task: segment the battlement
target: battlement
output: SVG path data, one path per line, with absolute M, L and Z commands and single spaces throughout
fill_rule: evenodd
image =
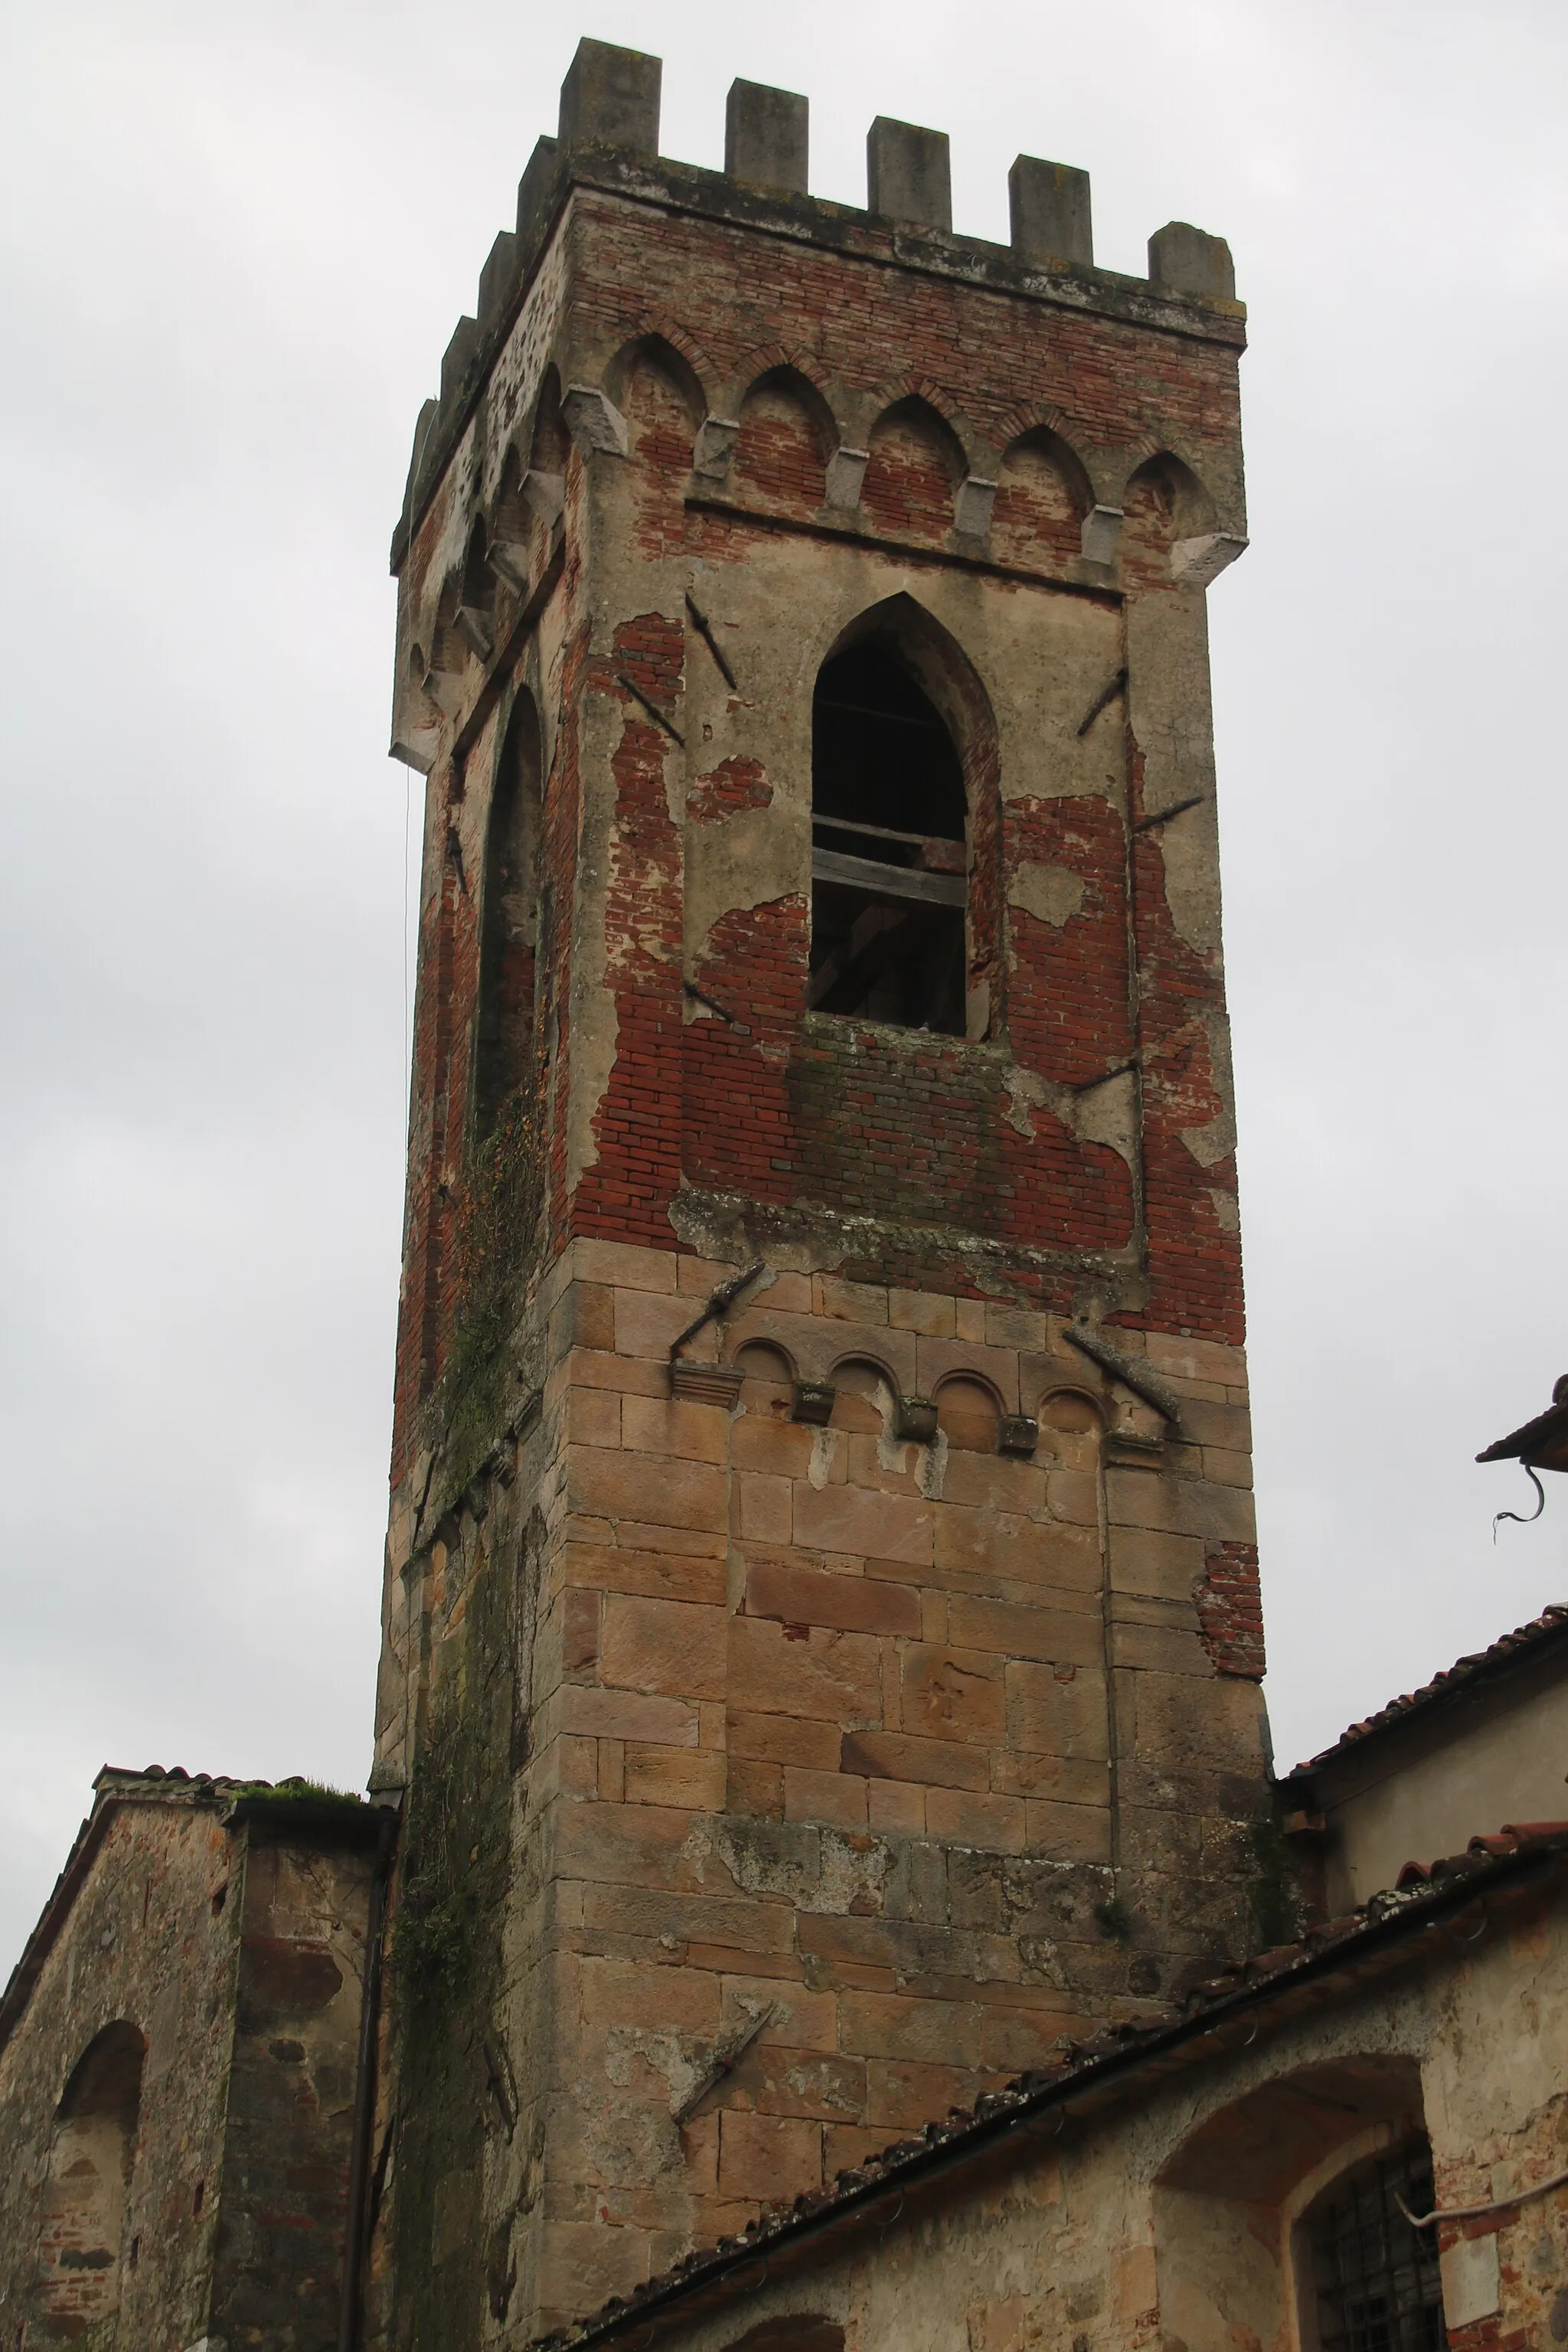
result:
M 641 53 L 584 38 L 563 83 L 557 136 L 539 138 L 519 185 L 515 228 L 499 232 L 479 277 L 475 313 L 459 319 L 442 360 L 438 395 L 421 407 L 402 513 L 392 543 L 395 572 L 502 351 L 574 188 L 595 188 L 644 204 L 1053 305 L 1240 346 L 1246 309 L 1236 300 L 1233 262 L 1226 241 L 1183 222 L 1170 222 L 1149 237 L 1147 278 L 1100 269 L 1093 261 L 1089 174 L 1072 166 L 1020 154 L 1008 172 L 1011 236 L 1009 246 L 953 232 L 948 134 L 879 116 L 867 133 L 867 205 L 862 210 L 808 194 L 809 100 L 802 95 L 737 79 L 728 94 L 723 173 L 681 163 L 658 154 L 662 60 Z

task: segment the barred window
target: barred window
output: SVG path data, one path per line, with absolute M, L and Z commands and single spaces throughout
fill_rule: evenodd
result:
M 1413 2230 L 1398 2200 L 1412 2212 L 1428 2213 L 1436 2204 L 1430 2148 L 1425 2138 L 1416 2138 L 1353 2168 L 1334 2184 L 1307 2219 L 1321 2352 L 1442 2352 L 1447 2344 L 1435 2229 Z

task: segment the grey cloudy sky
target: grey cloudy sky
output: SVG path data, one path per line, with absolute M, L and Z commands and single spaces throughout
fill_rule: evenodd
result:
M 1140 272 L 1149 230 L 1182 216 L 1231 238 L 1255 343 L 1244 376 L 1254 548 L 1211 593 L 1272 1706 L 1283 1760 L 1563 1593 L 1568 1490 L 1533 1529 L 1489 1526 L 1524 1482 L 1470 1456 L 1539 1405 L 1568 1361 L 1562 1202 L 1563 943 L 1563 384 L 1568 376 L 1568 17 L 1558 0 L 1044 0 L 700 11 L 680 0 L 595 0 L 592 14 L 466 0 L 435 10 L 397 0 L 56 0 L 8 15 L 0 59 L 0 576 L 7 694 L 0 1181 L 0 1971 L 46 1897 L 101 1760 L 361 1782 L 368 1759 L 400 1220 L 405 1061 L 405 773 L 384 759 L 394 609 L 384 559 L 416 415 L 582 31 L 664 56 L 666 152 L 718 164 L 725 89 L 735 74 L 810 93 L 816 191 L 862 203 L 865 127 L 880 111 L 950 131 L 959 228 L 1005 237 L 1006 166 L 1020 149 L 1091 168 L 1099 258 Z

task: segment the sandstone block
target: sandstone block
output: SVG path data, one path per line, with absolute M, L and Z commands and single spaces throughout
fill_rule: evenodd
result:
M 707 1530 L 677 1526 L 657 1526 L 633 1520 L 622 1520 L 611 1529 L 608 1522 L 600 1522 L 618 1544 L 631 1550 L 676 1553 L 689 1559 L 723 1559 L 728 1552 L 728 1538 L 723 1529 Z
M 616 1352 L 626 1356 L 655 1360 L 667 1387 L 668 1350 L 676 1339 L 692 1319 L 690 1301 L 671 1292 L 668 1295 L 621 1287 L 615 1293 L 615 1329 Z
M 1028 1798 L 1038 1798 L 1072 1805 L 1108 1807 L 1110 1796 L 1109 1762 L 1088 1757 L 1071 1757 L 1034 1752 L 1019 1755 L 1005 1752 L 993 1758 L 992 1788 L 996 1792 Z
M 750 1411 L 742 1412 L 730 1426 L 731 1460 L 736 1469 L 799 1479 L 806 1477 L 813 1454 L 814 1433 L 810 1427 Z
M 575 1387 L 568 1391 L 563 1419 L 563 1437 L 569 1444 L 604 1449 L 619 1449 L 622 1440 L 622 1398 L 616 1391 Z
M 1016 1750 L 1100 1761 L 1108 1755 L 1108 1729 L 1104 1675 L 1097 1668 L 1060 1669 L 1034 1661 L 1021 1660 L 1008 1663 L 1005 1673 L 1008 1702 L 1008 1745 Z
M 1216 1342 L 1182 1338 L 1152 1330 L 1145 1335 L 1145 1352 L 1151 1370 L 1174 1380 L 1246 1386 L 1247 1379 L 1245 1351 Z
M 932 1559 L 934 1507 L 923 1500 L 876 1494 L 842 1486 L 821 1488 L 796 1484 L 794 1501 L 794 1538 L 796 1542 L 826 1551 L 923 1565 Z
M 874 2059 L 867 2063 L 866 2114 L 868 2124 L 880 2127 L 883 2145 L 888 2129 L 918 2131 L 933 2117 L 944 2116 L 953 2106 L 968 2106 L 983 2089 L 1005 2089 L 1008 2076 L 1002 2073 L 982 2077 L 955 2065 Z
M 573 1445 L 564 1455 L 569 1509 L 618 1522 L 654 1523 L 682 1529 L 721 1531 L 727 1525 L 727 1481 L 722 1471 L 705 1463 L 668 1460 L 661 1462 L 657 1476 L 650 1476 L 648 1463 L 626 1452 Z
M 1044 1470 L 1026 1459 L 954 1449 L 948 1453 L 942 1477 L 942 1498 L 944 1504 L 967 1506 L 984 1510 L 1007 1513 L 1020 1518 L 1045 1517 L 1047 1507 L 1047 1477 Z
M 574 1272 L 580 1281 L 614 1286 L 617 1289 L 670 1295 L 677 1290 L 679 1254 L 605 1240 L 579 1238 L 574 1246 Z
M 1066 1860 L 1101 1864 L 1110 1860 L 1110 1814 L 1108 1807 L 1031 1798 L 1026 1802 L 1027 1843 L 1031 1851 Z
M 956 1593 L 950 1599 L 949 1625 L 952 1641 L 964 1648 L 991 1651 L 1005 1656 L 1097 1667 L 1101 1662 L 1102 1636 L 1099 1619 L 1083 1612 L 1042 1609 Z
M 818 1276 L 814 1282 L 814 1312 L 837 1320 L 864 1325 L 886 1325 L 889 1319 L 889 1294 L 883 1286 L 857 1284 L 828 1276 Z
M 719 2179 L 721 2194 L 773 2204 L 821 2188 L 822 2182 L 822 2126 L 812 2120 L 768 2116 L 725 2109 L 721 2117 Z
M 739 1528 L 742 1540 L 787 1546 L 792 1537 L 792 1482 L 784 1477 L 742 1474 L 736 1480 Z
M 868 1822 L 871 1831 L 893 1834 L 921 1836 L 925 1832 L 924 1792 L 921 1785 L 888 1780 L 872 1780 L 868 1782 Z
M 752 1561 L 747 1572 L 745 1607 L 749 1615 L 873 1633 L 918 1635 L 921 1630 L 920 1592 L 911 1585 L 873 1580 L 851 1574 L 836 1574 L 772 1560 Z
M 982 1791 L 989 1785 L 989 1759 L 985 1749 L 963 1746 L 952 1740 L 868 1729 L 846 1733 L 841 1747 L 842 1769 L 881 1780 L 915 1781 L 926 1785 Z
M 623 1549 L 613 1545 L 563 1544 L 552 1563 L 563 1582 L 592 1589 L 721 1606 L 726 1599 L 727 1577 L 722 1558 L 692 1558 L 679 1553 Z
M 656 1742 L 665 1748 L 696 1748 L 700 1723 L 696 1708 L 685 1701 L 595 1685 L 566 1685 L 560 1696 L 559 1720 L 561 1730 L 606 1739 Z
M 890 1288 L 888 1294 L 888 1319 L 891 1328 L 928 1337 L 945 1338 L 955 1336 L 956 1324 L 955 1301 L 950 1297 Z
M 730 1759 L 727 1784 L 731 1814 L 754 1819 L 782 1821 L 784 1816 L 784 1768 L 773 1761 Z
M 910 1643 L 901 1659 L 901 1724 L 910 1733 L 983 1747 L 1002 1742 L 1006 1733 L 1006 1703 L 1002 1661 L 991 1653 Z
M 1112 1527 L 1109 1533 L 1110 1581 L 1112 1591 L 1184 1600 L 1191 1598 L 1193 1588 L 1205 1572 L 1205 1547 L 1201 1538 L 1133 1527 Z
M 930 1789 L 925 1801 L 928 1835 L 1002 1852 L 1022 1853 L 1028 1843 L 1025 1801 L 1014 1797 L 950 1789 Z
M 726 1692 L 727 1620 L 723 1610 L 614 1594 L 605 1596 L 600 1677 L 607 1685 L 689 1699 L 722 1699 Z
M 595 1932 L 656 1941 L 667 1936 L 680 1941 L 705 1941 L 757 1956 L 788 1954 L 794 1947 L 794 1911 L 784 1902 L 648 1889 L 634 1885 L 592 1882 L 584 1890 L 584 1927 Z M 683 1836 L 690 1825 L 682 1822 Z
M 628 1745 L 625 1752 L 624 1782 L 625 1801 L 630 1804 L 654 1804 L 710 1812 L 722 1811 L 725 1801 L 726 1760 L 722 1753 L 688 1747 Z
M 793 1765 L 829 1773 L 837 1769 L 841 1734 L 835 1724 L 818 1719 L 797 1721 L 784 1715 L 744 1713 L 730 1710 L 726 1742 L 731 1757 Z
M 1153 1669 L 1164 1674 L 1205 1678 L 1214 1677 L 1214 1664 L 1197 1634 L 1146 1625 L 1114 1623 L 1110 1633 L 1111 1662 L 1116 1667 Z
M 547 1393 L 547 1402 L 552 1402 L 558 1381 L 563 1393 L 575 1386 L 606 1389 L 626 1393 L 663 1396 L 668 1394 L 668 1374 L 664 1363 L 577 1347 L 552 1376 Z
M 708 1973 L 675 1964 L 657 1966 L 588 1956 L 582 1959 L 578 1979 L 580 2014 L 588 2028 L 616 2026 L 710 2035 L 718 2033 L 721 2019 L 721 1988 L 719 1980 Z
M 826 1772 L 786 1766 L 784 1777 L 784 1819 L 791 1821 L 823 1822 L 852 1831 L 867 1827 L 867 1780 L 838 1771 Z
M 741 1711 L 827 1720 L 844 1726 L 876 1722 L 881 1706 L 879 1643 L 868 1635 L 812 1628 L 805 1640 L 788 1638 L 781 1623 L 739 1616 L 729 1621 L 731 1702 Z
M 625 1447 L 658 1455 L 710 1464 L 723 1464 L 727 1454 L 728 1420 L 724 1412 L 709 1405 L 673 1399 L 631 1397 L 625 1401 L 622 1411 L 621 1443 Z
M 552 1310 L 549 1320 L 550 1358 L 555 1362 L 572 1349 L 614 1351 L 614 1291 L 605 1285 L 576 1279 L 568 1286 Z
M 840 1996 L 840 2047 L 849 2053 L 900 2062 L 1017 2073 L 1039 2062 L 1042 2044 L 1038 2011 L 1032 2008 L 924 2000 L 883 1993 L 850 1991 Z

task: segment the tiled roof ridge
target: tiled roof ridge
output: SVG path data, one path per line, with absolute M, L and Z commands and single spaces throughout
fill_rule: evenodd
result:
M 1447 1699 L 1491 1669 L 1516 1663 L 1520 1654 L 1540 1646 L 1568 1629 L 1568 1604 L 1549 1602 L 1537 1617 L 1504 1634 L 1483 1650 L 1465 1654 L 1415 1691 L 1397 1696 L 1370 1716 L 1349 1726 L 1332 1744 L 1298 1765 L 1283 1778 L 1283 1786 L 1318 1769 L 1366 1739 L 1432 1705 Z
M 971 2109 L 958 2109 L 837 2176 L 834 2186 L 764 2210 L 742 2232 L 687 2254 L 669 2268 L 563 2329 L 535 2340 L 530 2352 L 570 2352 L 613 2334 L 626 2319 L 644 2324 L 650 2308 L 721 2282 L 728 2272 L 791 2237 L 805 2235 L 892 2190 L 993 2144 L 1043 2107 L 1091 2090 L 1169 2048 L 1216 2030 L 1230 2011 L 1251 2006 L 1303 1976 L 1331 1972 L 1344 1965 L 1349 1947 L 1378 1945 L 1426 1927 L 1448 1909 L 1463 1910 L 1497 1881 L 1536 1857 L 1568 1853 L 1567 1821 L 1511 1825 L 1471 1839 L 1465 1852 L 1426 1864 L 1407 1863 L 1395 1887 L 1378 1892 L 1356 1911 L 1308 1930 L 1300 1941 L 1263 1950 L 1192 1986 L 1183 2001 L 1144 2023 L 1110 2026 L 1085 2043 L 1068 2045 L 1054 2066 L 1024 2073 L 1000 2092 L 983 2094 Z

